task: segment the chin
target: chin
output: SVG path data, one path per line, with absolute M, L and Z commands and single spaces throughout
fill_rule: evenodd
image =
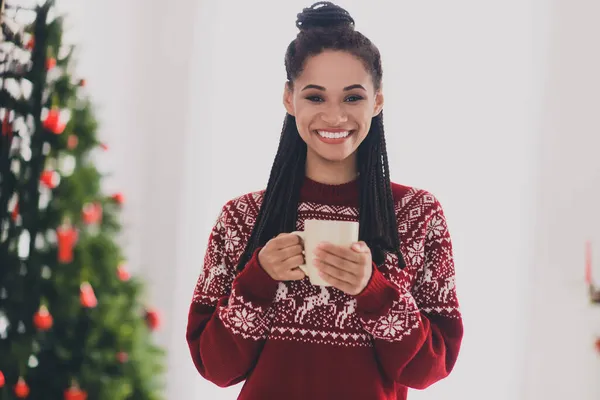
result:
M 330 152 L 316 152 L 319 157 L 325 161 L 332 163 L 340 163 L 345 161 L 352 157 L 352 155 L 355 153 L 353 152 L 334 153 Z

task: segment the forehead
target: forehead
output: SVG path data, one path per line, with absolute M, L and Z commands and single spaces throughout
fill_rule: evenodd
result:
M 311 57 L 306 62 L 302 72 L 296 81 L 301 84 L 315 84 L 332 90 L 339 89 L 355 84 L 361 84 L 366 87 L 368 86 L 372 88 L 372 79 L 361 60 L 355 56 L 349 53 L 341 51 L 326 51 Z

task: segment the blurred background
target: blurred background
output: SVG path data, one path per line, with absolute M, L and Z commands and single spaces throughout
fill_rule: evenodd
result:
M 600 306 L 591 305 L 584 275 L 586 241 L 594 253 L 600 253 L 600 160 L 600 54 L 598 50 L 600 2 L 581 0 L 545 0 L 365 1 L 339 0 L 355 19 L 358 28 L 378 46 L 383 56 L 386 129 L 393 181 L 432 191 L 444 205 L 454 243 L 458 291 L 466 330 L 459 359 L 452 376 L 422 392 L 412 392 L 410 399 L 589 400 L 600 398 Z M 311 1 L 289 0 L 219 1 L 63 0 L 56 3 L 70 15 L 64 31 L 78 43 L 77 70 L 86 80 L 100 126 L 97 134 L 110 150 L 96 156 L 99 168 L 113 173 L 103 184 L 106 191 L 124 192 L 122 244 L 132 272 L 146 280 L 151 301 L 161 313 L 161 327 L 154 333 L 157 343 L 167 349 L 167 399 L 235 399 L 240 387 L 221 389 L 202 379 L 192 364 L 185 339 L 188 306 L 201 268 L 209 232 L 222 205 L 232 197 L 265 188 L 284 117 L 282 94 L 285 77 L 283 58 L 286 47 L 296 34 L 295 17 Z M 600 261 L 592 272 L 600 277 Z

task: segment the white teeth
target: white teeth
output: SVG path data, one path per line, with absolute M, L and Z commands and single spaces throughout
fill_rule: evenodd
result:
M 334 132 L 322 131 L 320 130 L 316 132 L 318 132 L 321 137 L 332 139 L 338 139 L 347 137 L 349 135 L 349 131 L 339 132 Z

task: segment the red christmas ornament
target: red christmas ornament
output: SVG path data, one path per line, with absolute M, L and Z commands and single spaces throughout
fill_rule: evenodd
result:
M 3 119 L 2 126 L 2 136 L 7 136 L 12 137 L 13 132 L 12 128 L 12 124 L 10 122 L 10 114 L 8 110 L 5 110 L 5 115 Z
M 123 351 L 116 353 L 116 357 L 119 362 L 123 364 L 124 363 L 128 361 L 128 354 L 125 352 L 121 352 Z
M 79 82 L 79 86 L 81 87 L 85 87 L 87 82 L 86 81 L 85 79 L 80 79 Z
M 73 250 L 76 243 L 78 239 L 78 235 L 77 231 L 73 228 L 69 222 L 65 222 L 56 230 L 58 241 L 58 262 L 65 264 L 73 262 Z
M 26 398 L 29 394 L 30 390 L 24 379 L 20 376 L 19 379 L 17 383 L 14 387 L 14 391 L 17 397 L 22 398 Z
M 160 319 L 159 315 L 157 311 L 153 309 L 150 309 L 146 311 L 145 316 L 146 322 L 149 328 L 153 331 L 158 329 L 160 325 Z
M 0 388 L 4 387 L 5 383 L 5 379 L 4 375 L 1 370 L 0 373 Z
M 126 263 L 122 263 L 118 266 L 117 270 L 117 274 L 118 278 L 122 281 L 128 281 L 130 278 L 130 274 L 126 267 Z
M 100 222 L 102 218 L 102 213 L 103 209 L 101 204 L 97 202 L 93 203 L 89 203 L 85 204 L 82 211 L 83 221 L 87 224 L 95 224 Z
M 47 116 L 43 123 L 44 128 L 56 134 L 62 134 L 66 126 L 66 124 L 60 120 L 60 110 L 56 109 L 57 108 L 53 108 L 48 112 Z
M 69 389 L 65 390 L 64 395 L 64 400 L 86 400 L 87 398 L 87 393 L 79 388 L 77 384 L 74 381 Z
M 53 323 L 53 319 L 46 306 L 42 305 L 39 309 L 34 315 L 34 324 L 37 329 L 43 331 L 47 331 L 52 327 Z
M 11 214 L 13 221 L 16 221 L 18 217 L 19 213 L 19 203 L 16 203 L 14 208 Z
M 59 174 L 55 171 L 50 170 L 46 170 L 42 172 L 40 180 L 44 185 L 50 189 L 53 189 L 57 187 L 59 182 L 60 182 L 60 178 Z
M 122 193 L 117 193 L 113 195 L 112 198 L 117 204 L 122 205 L 124 202 L 125 201 L 124 196 Z
M 47 70 L 51 70 L 52 69 L 56 66 L 57 62 L 55 58 L 51 57 L 49 58 L 48 58 L 46 62 L 46 66 Z
M 29 40 L 27 44 L 26 43 L 26 48 L 29 50 L 33 50 L 33 49 L 35 45 L 35 38 L 32 36 Z
M 89 282 L 83 282 L 80 287 L 80 301 L 83 307 L 88 308 L 92 308 L 96 307 L 98 302 L 93 289 Z
M 69 150 L 72 150 L 76 148 L 78 144 L 78 138 L 76 135 L 72 134 L 68 136 L 67 146 Z

